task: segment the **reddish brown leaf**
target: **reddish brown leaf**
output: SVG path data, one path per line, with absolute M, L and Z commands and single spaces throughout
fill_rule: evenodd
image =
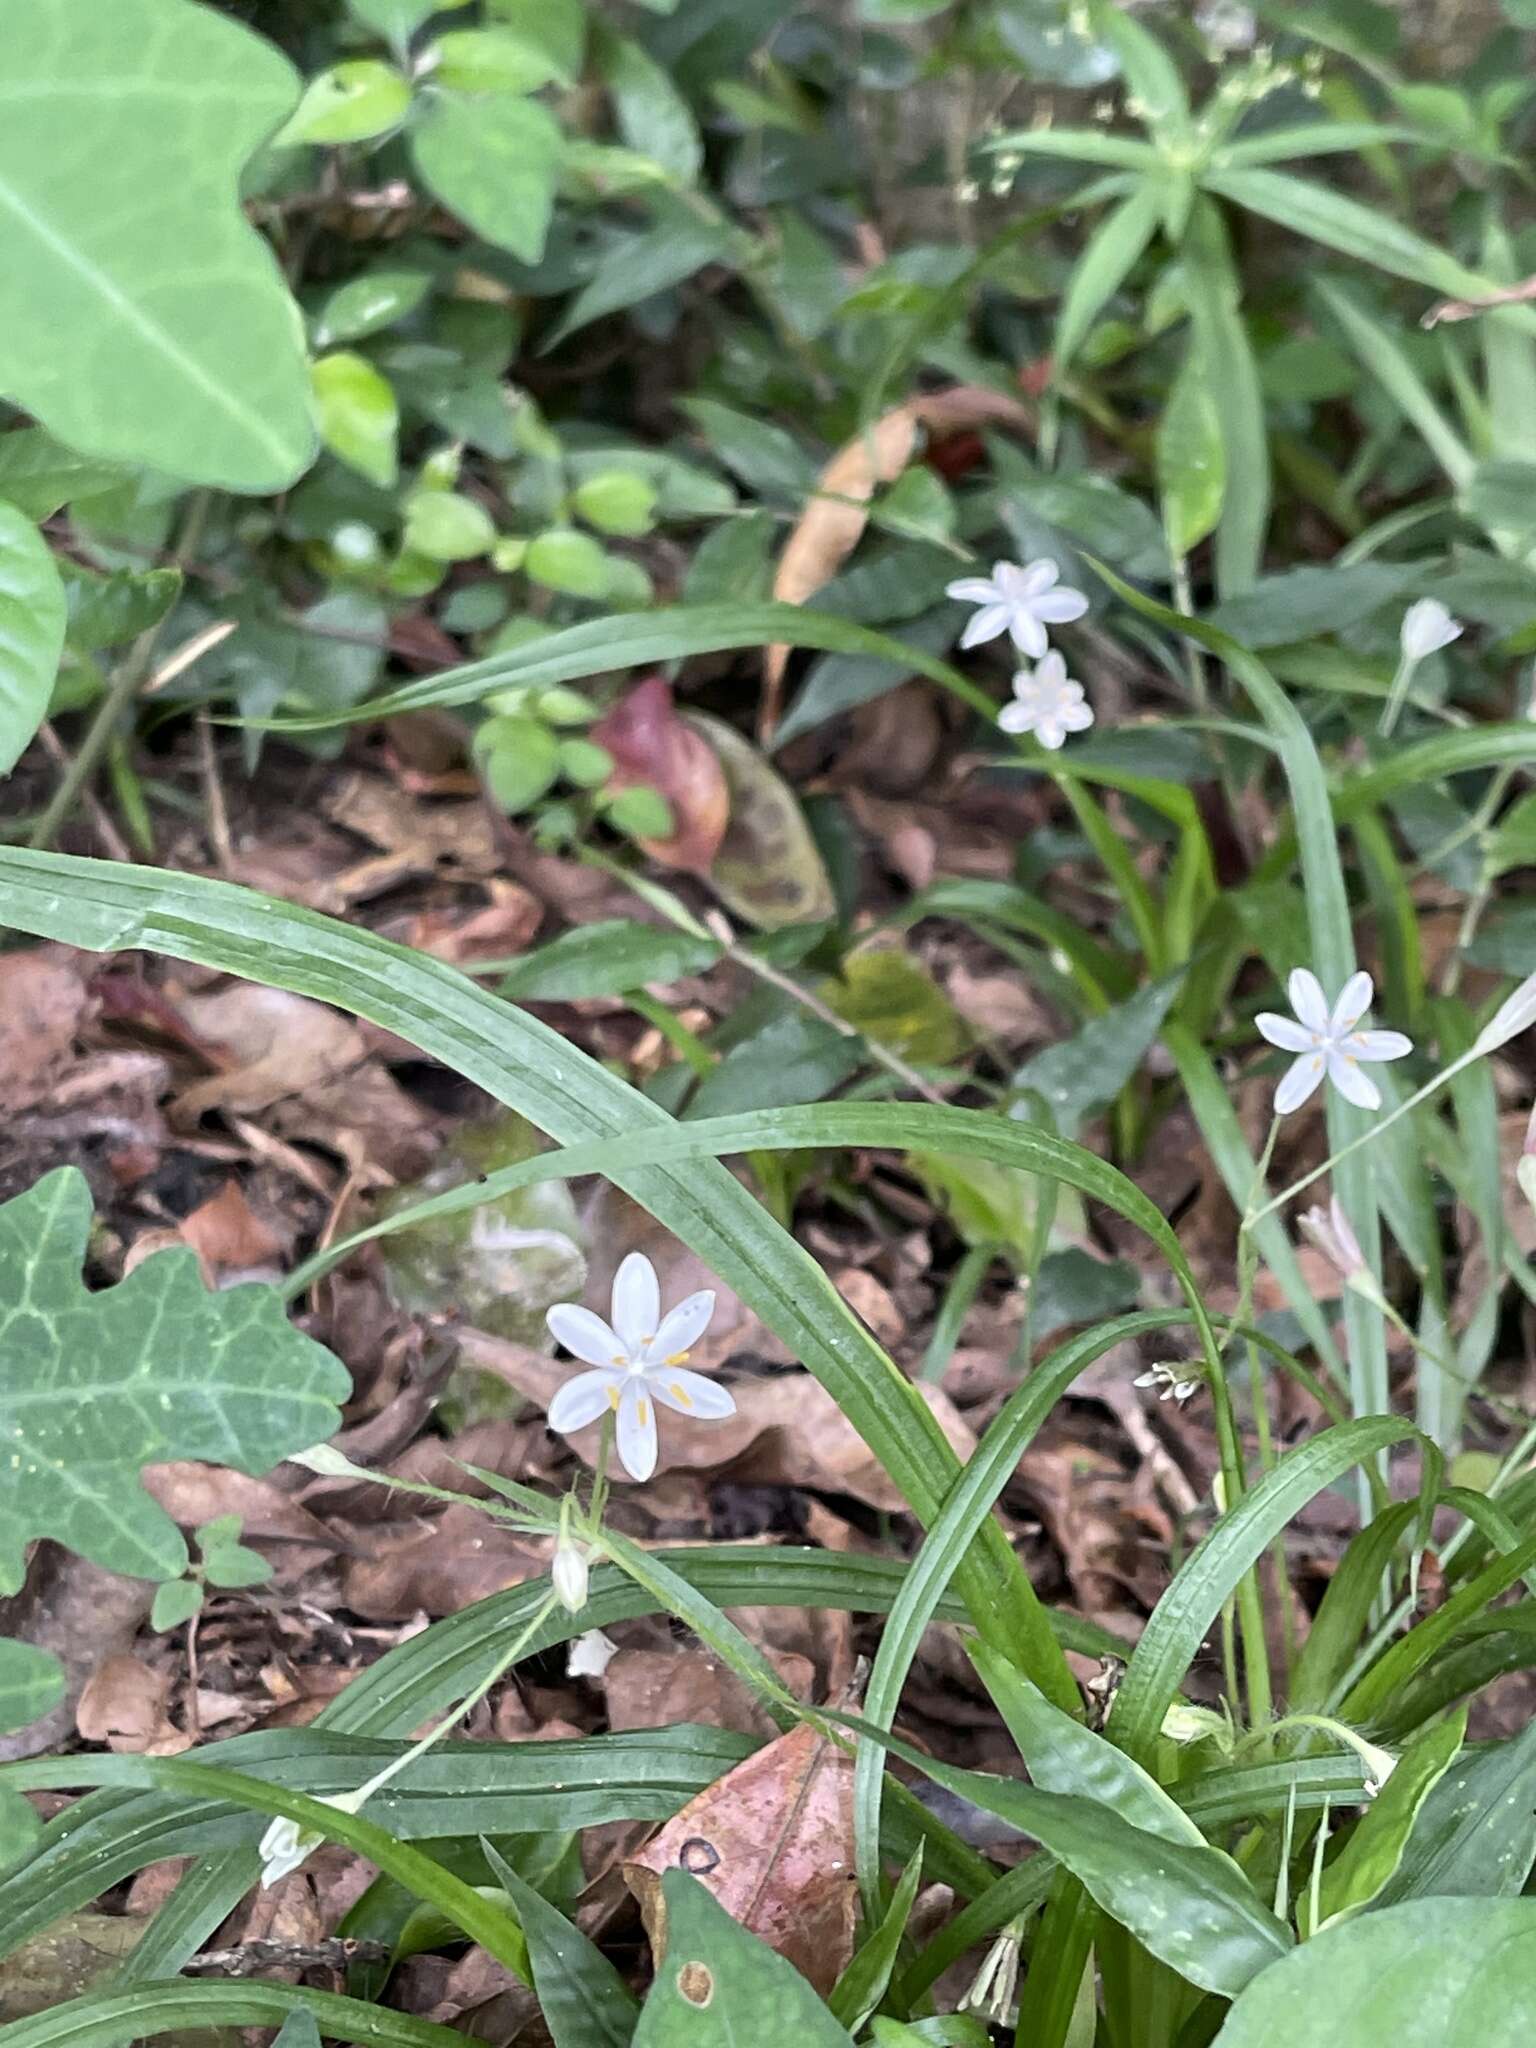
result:
M 730 806 L 727 780 L 713 747 L 678 716 L 668 681 L 654 673 L 635 684 L 591 730 L 591 737 L 614 757 L 615 768 L 608 785 L 610 791 L 645 785 L 658 791 L 671 809 L 674 831 L 665 839 L 641 842 L 649 855 L 664 865 L 707 876 L 725 835 Z

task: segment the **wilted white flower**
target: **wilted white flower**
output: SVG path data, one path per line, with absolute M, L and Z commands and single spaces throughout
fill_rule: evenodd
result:
M 1295 969 L 1289 978 L 1288 991 L 1295 1017 L 1261 1012 L 1255 1024 L 1267 1042 L 1299 1055 L 1277 1087 L 1273 1106 L 1277 1115 L 1288 1114 L 1307 1100 L 1327 1075 L 1347 1101 L 1372 1110 L 1380 1106 L 1380 1091 L 1361 1070 L 1361 1063 L 1391 1061 L 1410 1053 L 1413 1043 L 1401 1032 L 1357 1029 L 1372 1000 L 1373 984 L 1369 974 L 1359 971 L 1348 979 L 1331 1012 L 1318 978 L 1307 969 Z
M 1229 1725 L 1222 1715 L 1210 1709 L 1194 1706 L 1178 1699 L 1165 1713 L 1160 1732 L 1165 1738 L 1182 1745 L 1213 1738 L 1227 1743 L 1231 1733 Z
M 263 1835 L 258 1850 L 261 1861 L 260 1886 L 266 1890 L 300 1867 L 326 1838 L 320 1832 L 306 1828 L 291 1819 L 279 1816 L 273 1819 Z M 373 1789 L 371 1785 L 358 1791 L 322 1798 L 319 1803 L 345 1813 L 356 1814 Z
M 1492 1052 L 1536 1022 L 1536 975 L 1530 975 L 1508 997 L 1480 1033 L 1473 1049 L 1474 1055 L 1482 1055 Z
M 575 1638 L 569 1648 L 567 1666 L 568 1676 L 601 1679 L 605 1673 L 608 1665 L 618 1653 L 618 1646 L 601 1630 L 591 1630 Z
M 1181 1376 L 1181 1369 L 1178 1365 L 1158 1364 L 1133 1379 L 1133 1386 L 1159 1389 L 1158 1401 L 1172 1400 L 1181 1405 L 1197 1392 L 1201 1384 L 1199 1377 L 1187 1378 Z
M 1211 49 L 1220 53 L 1251 49 L 1257 37 L 1257 20 L 1253 9 L 1234 0 L 1204 0 L 1204 4 L 1197 5 L 1194 12 L 1195 25 Z
M 1402 656 L 1405 661 L 1417 663 L 1455 641 L 1465 629 L 1438 599 L 1422 598 L 1408 608 L 1401 623 L 1400 642 Z
M 655 1402 L 699 1419 L 722 1419 L 735 1412 L 735 1400 L 725 1388 L 705 1376 L 684 1369 L 689 1347 L 703 1335 L 714 1313 L 715 1293 L 703 1290 L 690 1296 L 662 1317 L 656 1269 L 645 1255 L 633 1251 L 623 1259 L 614 1281 L 610 1323 L 579 1304 L 559 1304 L 548 1310 L 547 1325 L 560 1344 L 595 1369 L 577 1376 L 560 1389 L 548 1411 L 549 1426 L 562 1434 L 577 1430 L 611 1411 L 616 1419 L 616 1447 L 623 1466 L 635 1480 L 647 1480 L 654 1472 L 659 1452 Z
M 1013 734 L 1032 733 L 1049 751 L 1061 748 L 1068 733 L 1087 729 L 1094 721 L 1081 684 L 1067 674 L 1065 660 L 1059 652 L 1053 650 L 1045 654 L 1032 671 L 1024 668 L 1013 677 L 1014 701 L 1004 706 L 997 716 L 1000 728 Z
M 554 1590 L 562 1606 L 572 1615 L 580 1613 L 587 1603 L 589 1584 L 589 1547 L 572 1539 L 562 1537 L 556 1549 L 551 1568 L 551 1576 Z
M 991 578 L 964 578 L 947 585 L 947 596 L 981 607 L 968 622 L 961 638 L 961 648 L 970 648 L 1008 632 L 1021 652 L 1037 660 L 1047 654 L 1049 642 L 1046 626 L 1080 619 L 1089 607 L 1085 594 L 1060 584 L 1058 564 L 1044 557 L 1024 566 L 1004 562 L 994 563 Z
M 1335 1195 L 1327 1210 L 1315 1205 L 1300 1217 L 1300 1227 L 1303 1234 L 1324 1256 L 1351 1290 L 1380 1305 L 1383 1299 L 1379 1285 L 1367 1262 L 1343 1208 Z

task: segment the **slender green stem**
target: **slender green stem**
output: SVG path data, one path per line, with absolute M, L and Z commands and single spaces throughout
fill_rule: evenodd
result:
M 1391 735 L 1399 717 L 1415 672 L 1419 664 L 1413 657 L 1403 655 L 1400 659 L 1389 689 L 1378 730 L 1383 737 Z

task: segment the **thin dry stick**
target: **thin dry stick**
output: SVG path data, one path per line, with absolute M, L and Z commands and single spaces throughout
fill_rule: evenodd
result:
M 86 791 L 83 801 L 85 810 L 108 856 L 120 862 L 131 862 L 133 856 L 106 809 L 93 792 Z M 38 733 L 46 751 L 67 776 L 72 766 L 71 757 L 51 723 L 45 722 Z
M 209 835 L 220 874 L 227 879 L 233 873 L 233 856 L 228 810 L 214 742 L 211 722 L 206 711 L 200 711 L 195 721 L 200 775 L 208 814 Z

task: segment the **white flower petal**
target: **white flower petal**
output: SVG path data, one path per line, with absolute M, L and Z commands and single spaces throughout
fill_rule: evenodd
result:
M 1032 599 L 1047 591 L 1058 582 L 1060 573 L 1058 565 L 1050 558 L 1038 558 L 1023 567 L 1013 571 L 1014 585 L 1014 594 Z
M 647 1377 L 648 1387 L 658 1402 L 677 1412 L 704 1420 L 722 1419 L 736 1412 L 736 1403 L 728 1389 L 707 1376 L 681 1368 L 658 1368 Z
M 1009 627 L 1014 643 L 1020 651 L 1036 659 L 1042 658 L 1048 651 L 1049 641 L 1044 627 L 1035 616 L 1033 610 L 1015 606 L 1010 613 Z
M 626 1348 L 617 1334 L 600 1316 L 580 1305 L 566 1303 L 554 1305 L 547 1313 L 546 1323 L 556 1340 L 576 1357 L 589 1364 L 608 1368 L 628 1362 Z
M 655 1404 L 644 1379 L 634 1374 L 627 1379 L 621 1392 L 616 1431 L 616 1447 L 620 1461 L 631 1477 L 638 1481 L 648 1480 L 654 1472 L 658 1456 L 658 1438 Z
M 982 605 L 995 604 L 1000 600 L 996 585 L 988 579 L 977 577 L 958 579 L 947 585 L 945 594 L 954 600 Z
M 1311 1052 L 1296 1060 L 1281 1079 L 1274 1098 L 1274 1110 L 1277 1115 L 1287 1115 L 1301 1106 L 1313 1093 L 1323 1079 L 1326 1063 L 1324 1053 Z
M 276 1817 L 261 1838 L 258 1852 L 261 1860 L 260 1886 L 266 1890 L 300 1867 L 323 1841 L 323 1836 L 285 1817 Z
M 1346 982 L 1330 1014 L 1329 1029 L 1331 1035 L 1337 1038 L 1352 1030 L 1370 1006 L 1374 991 L 1373 981 L 1369 974 L 1361 970 L 1352 975 Z
M 1089 601 L 1086 595 L 1070 587 L 1063 587 L 1032 598 L 1030 602 L 1032 612 L 1039 619 L 1049 623 L 1069 623 L 1082 617 L 1089 610 Z
M 1006 732 L 1015 735 L 1024 735 L 1032 730 L 1036 714 L 1033 707 L 1021 702 L 1013 702 L 1002 707 L 998 713 L 997 720 L 999 727 Z
M 1094 722 L 1094 712 L 1085 702 L 1071 701 L 1061 707 L 1058 712 L 1058 720 L 1068 732 L 1087 730 Z
M 1424 598 L 1410 606 L 1404 616 L 1400 631 L 1400 642 L 1403 655 L 1408 661 L 1421 661 L 1460 637 L 1464 629 L 1442 602 L 1432 598 Z
M 1328 1077 L 1346 1100 L 1362 1109 L 1375 1109 L 1380 1107 L 1380 1094 L 1374 1083 L 1363 1073 L 1357 1061 L 1337 1048 L 1330 1048 L 1327 1057 Z
M 1254 1020 L 1262 1038 L 1281 1049 L 1295 1053 L 1307 1053 L 1317 1049 L 1318 1034 L 1294 1019 L 1279 1013 L 1259 1013 Z
M 1329 1026 L 1329 1012 L 1326 998 L 1316 975 L 1306 968 L 1297 968 L 1289 975 L 1287 987 L 1292 1009 L 1301 1022 L 1320 1035 L 1326 1034 Z
M 1058 649 L 1050 649 L 1039 661 L 1033 673 L 1035 683 L 1048 689 L 1058 691 L 1071 685 L 1067 675 L 1065 659 Z
M 586 1426 L 611 1410 L 625 1382 L 625 1374 L 609 1369 L 601 1369 L 575 1376 L 557 1391 L 547 1411 L 547 1426 L 557 1433 L 568 1433 Z
M 627 1350 L 633 1358 L 655 1336 L 660 1319 L 660 1289 L 655 1267 L 644 1254 L 632 1250 L 620 1263 L 614 1280 L 612 1294 L 612 1323 Z
M 1044 716 L 1035 728 L 1037 738 L 1042 746 L 1051 751 L 1059 750 L 1064 745 L 1065 731 L 1060 722 L 1053 716 Z
M 1370 1030 L 1351 1033 L 1342 1043 L 1341 1050 L 1361 1061 L 1376 1062 L 1392 1061 L 1404 1057 L 1413 1050 L 1412 1040 L 1402 1033 L 1389 1030 Z
M 1012 606 L 994 602 L 977 611 L 967 623 L 961 636 L 960 648 L 967 649 L 991 640 L 1008 630 L 1013 616 Z
M 647 1364 L 659 1365 L 686 1353 L 706 1330 L 713 1316 L 716 1298 L 713 1291 L 704 1290 L 687 1297 L 663 1318 L 648 1351 Z

